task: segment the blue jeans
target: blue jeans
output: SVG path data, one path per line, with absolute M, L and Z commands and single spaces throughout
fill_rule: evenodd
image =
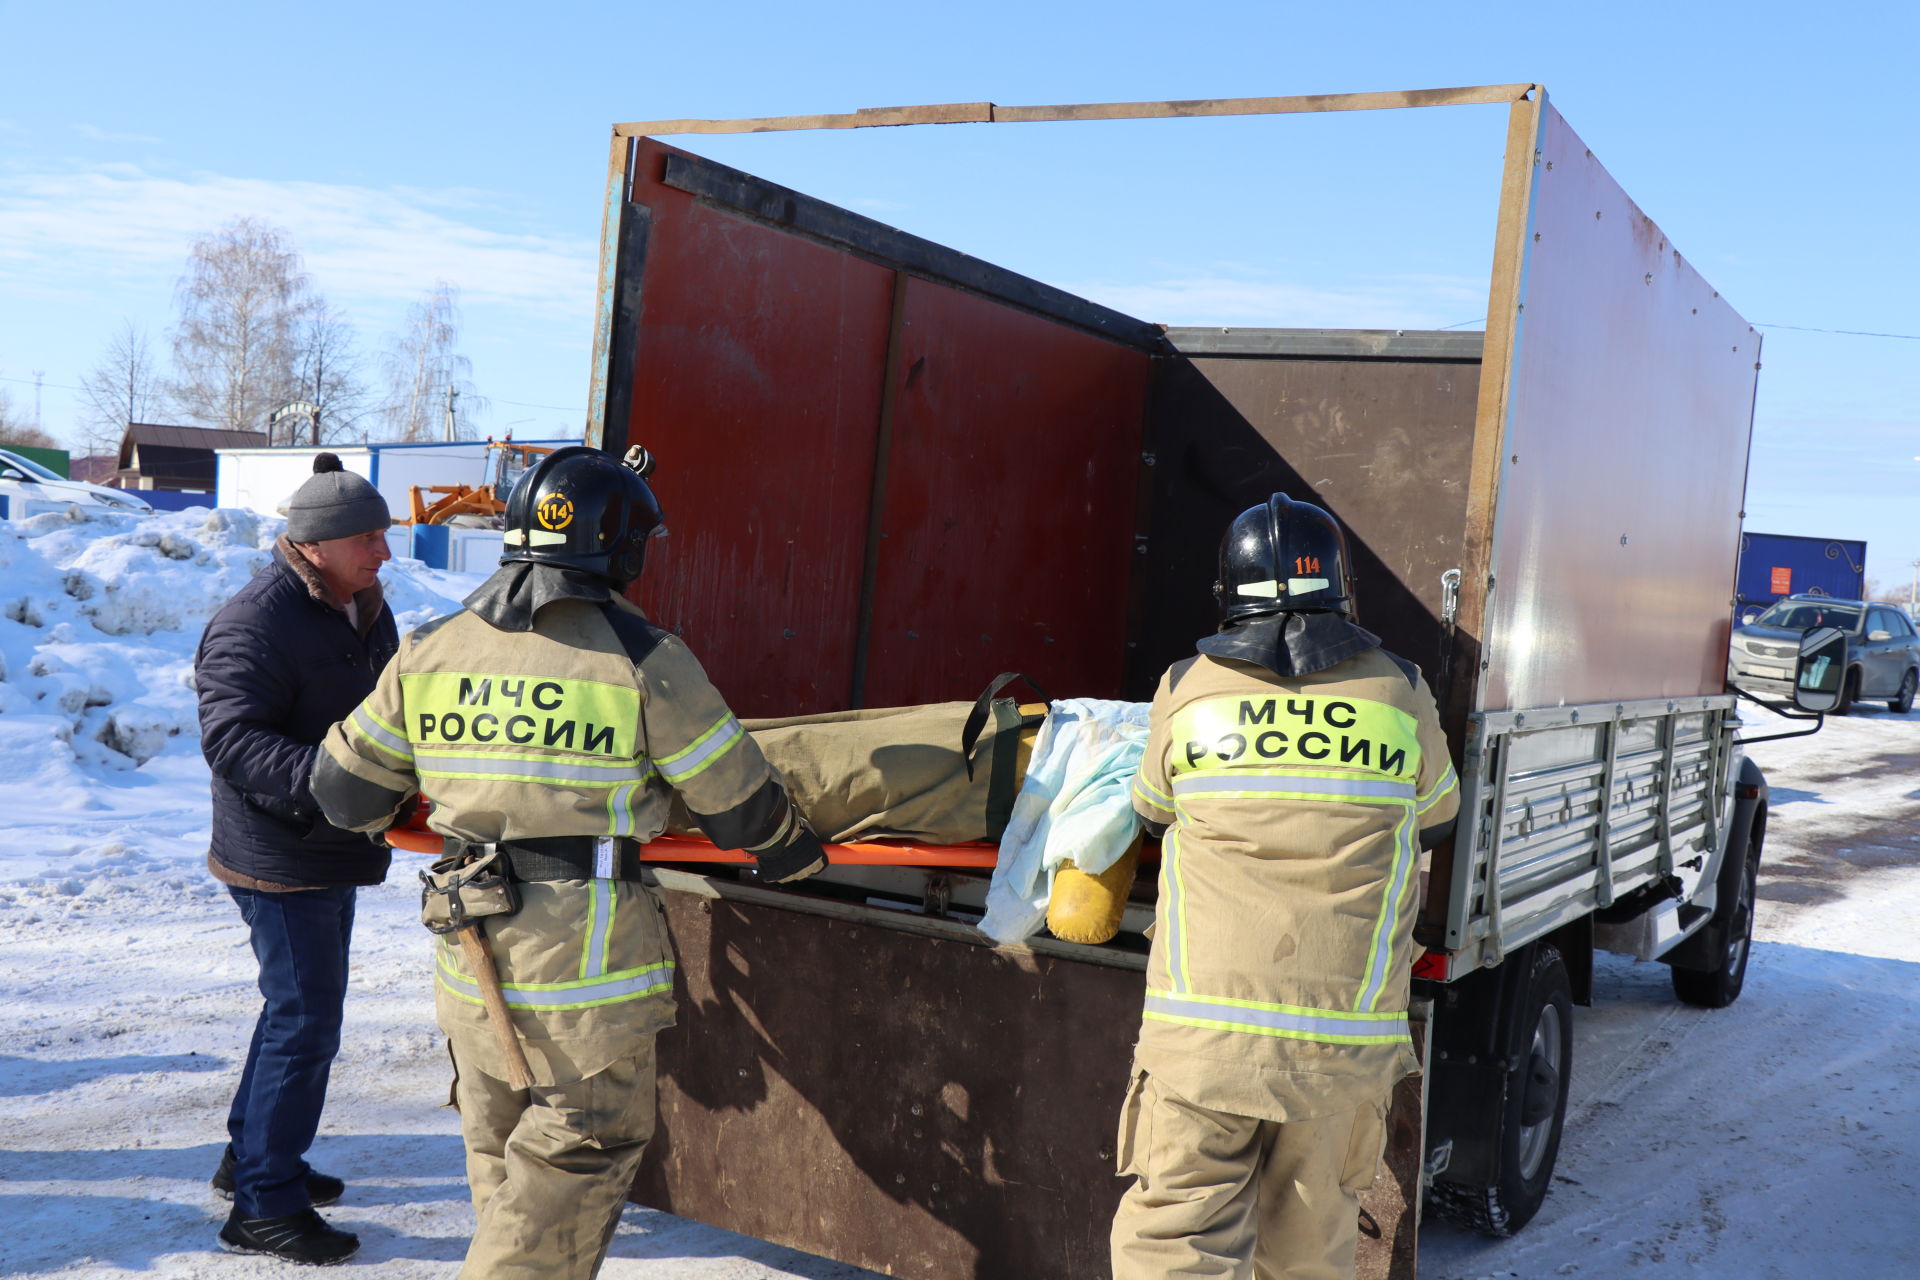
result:
M 260 966 L 259 985 L 264 1001 L 227 1123 L 235 1158 L 235 1205 L 245 1217 L 279 1217 L 308 1208 L 305 1155 L 317 1131 L 331 1066 L 339 1046 L 356 891 L 352 886 L 271 893 L 228 886 L 251 932 L 251 944 Z

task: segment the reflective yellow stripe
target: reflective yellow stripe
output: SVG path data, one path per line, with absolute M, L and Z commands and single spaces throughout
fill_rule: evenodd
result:
M 1237 1033 L 1344 1044 L 1391 1044 L 1404 1042 L 1408 1037 L 1408 1025 L 1405 1013 L 1362 1013 L 1316 1009 L 1309 1007 L 1154 990 L 1148 990 L 1142 1015 L 1148 1020 Z
M 411 745 L 403 734 L 385 721 L 372 713 L 364 703 L 355 709 L 348 721 L 362 738 L 381 750 L 403 761 L 410 761 L 414 758 Z
M 509 1008 L 554 1011 L 597 1007 L 641 998 L 672 990 L 674 965 L 669 961 L 583 980 L 558 983 L 502 983 L 502 990 Z M 457 968 L 446 945 L 437 950 L 437 976 L 441 987 L 453 996 L 471 1004 L 484 1004 L 476 982 Z
M 638 752 L 640 694 L 635 688 L 596 681 L 488 673 L 426 672 L 400 675 L 406 710 L 405 736 L 416 745 L 522 747 L 631 760 Z
M 1168 939 L 1168 978 L 1176 991 L 1187 991 L 1190 987 L 1186 948 L 1187 925 L 1186 914 L 1186 892 L 1181 871 L 1185 858 L 1179 846 L 1178 829 L 1167 831 L 1163 844 L 1163 890 L 1171 907 L 1167 914 L 1171 927 Z
M 656 764 L 662 776 L 668 783 L 677 786 L 709 768 L 746 735 L 744 729 L 732 715 L 728 713 L 681 751 L 656 759 Z
M 416 753 L 416 771 L 419 777 L 521 782 L 588 788 L 616 788 L 645 781 L 652 776 L 652 769 L 635 760 L 593 761 L 575 757 L 519 755 L 495 752 L 432 752 L 422 749 Z
M 1276 767 L 1336 767 L 1377 776 L 1410 779 L 1417 777 L 1421 758 L 1416 717 L 1386 703 L 1355 697 L 1278 695 L 1265 697 L 1218 697 L 1198 701 L 1175 712 L 1169 724 L 1168 767 L 1177 785 L 1180 776 L 1199 769 Z
M 1136 773 L 1134 780 L 1134 790 L 1136 795 L 1145 800 L 1154 807 L 1172 813 L 1173 807 L 1172 797 L 1154 787 L 1147 782 L 1143 773 Z
M 1417 802 L 1417 812 L 1423 814 L 1449 793 L 1457 790 L 1457 776 L 1449 760 L 1442 776 L 1436 783 L 1432 792 Z

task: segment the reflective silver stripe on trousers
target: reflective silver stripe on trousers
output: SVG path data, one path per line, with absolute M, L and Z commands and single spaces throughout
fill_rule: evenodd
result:
M 1389 1017 L 1359 1017 L 1328 1011 L 1290 1011 L 1216 1002 L 1150 992 L 1145 998 L 1145 1011 L 1175 1018 L 1230 1023 L 1319 1039 L 1404 1037 L 1408 1035 L 1408 1021 L 1404 1015 Z
M 522 776 L 601 786 L 614 786 L 645 780 L 637 761 L 616 761 L 603 766 L 591 766 L 556 760 L 535 760 L 482 755 L 431 753 L 422 751 L 416 754 L 416 770 L 423 774 L 440 773 L 480 774 L 490 776 Z
M 401 758 L 411 758 L 414 754 L 412 744 L 402 737 L 384 728 L 375 722 L 363 706 L 355 707 L 352 717 L 355 727 L 366 737 L 384 749 Z
M 558 1006 L 607 1003 L 644 994 L 671 985 L 674 965 L 664 963 L 623 978 L 567 984 L 550 988 L 530 989 L 510 983 L 503 984 L 502 989 L 510 1008 L 545 1008 Z M 439 968 L 439 979 L 457 993 L 477 1000 L 481 998 L 477 984 L 443 963 Z
M 1188 774 L 1174 780 L 1172 787 L 1175 797 L 1204 793 L 1237 792 L 1286 792 L 1327 796 L 1335 799 L 1358 798 L 1412 801 L 1415 796 L 1414 784 L 1383 779 L 1325 777 L 1248 771 L 1242 776 L 1236 772 L 1220 772 L 1197 776 Z

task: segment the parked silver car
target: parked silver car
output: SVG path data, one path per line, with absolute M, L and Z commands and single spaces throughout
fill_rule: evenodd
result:
M 105 509 L 124 512 L 151 512 L 151 504 L 133 493 L 64 477 L 23 455 L 0 448 L 0 497 L 10 498 L 9 508 L 15 515 L 30 508 L 28 504 L 71 504 L 94 510 Z
M 1920 681 L 1920 631 L 1897 605 L 1799 594 L 1777 601 L 1749 624 L 1734 629 L 1729 657 L 1728 682 L 1750 691 L 1790 700 L 1793 692 L 1792 679 L 1801 636 L 1815 627 L 1835 627 L 1846 635 L 1847 665 L 1836 714 L 1845 714 L 1855 700 L 1885 700 L 1890 709 L 1901 714 L 1911 710 Z

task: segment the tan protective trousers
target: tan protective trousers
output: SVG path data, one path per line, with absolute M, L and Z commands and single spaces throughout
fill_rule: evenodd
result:
M 465 1280 L 590 1280 L 598 1273 L 656 1119 L 655 1058 L 651 1039 L 642 1052 L 583 1080 L 522 1090 L 459 1062 L 456 1095 L 467 1152 L 467 1169 L 477 1228 L 459 1276 Z
M 1301 1122 L 1281 1123 L 1211 1111 L 1181 1098 L 1137 1068 L 1122 1113 L 1117 1154 L 1121 1173 L 1135 1176 L 1116 1213 L 1111 1236 L 1114 1280 L 1163 1280 L 1167 1277 L 1229 1277 L 1240 1280 L 1349 1280 L 1354 1274 L 1360 1192 L 1371 1183 L 1384 1146 L 1384 1103 Z

